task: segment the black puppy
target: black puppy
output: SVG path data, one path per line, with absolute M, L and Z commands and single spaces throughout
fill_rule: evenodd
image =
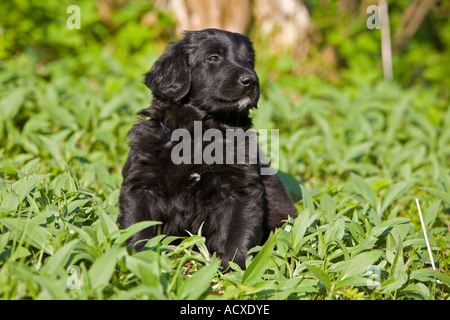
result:
M 182 40 L 172 43 L 145 76 L 145 83 L 153 93 L 152 105 L 137 114 L 151 119 L 141 119 L 130 131 L 130 151 L 123 170 L 124 179 L 119 199 L 120 215 L 118 220 L 121 228 L 126 228 L 135 223 L 146 220 L 162 221 L 161 234 L 180 236 L 187 236 L 186 230 L 196 234 L 202 224 L 202 234 L 205 238 L 208 249 L 222 258 L 224 267 L 232 260 L 244 268 L 248 250 L 264 241 L 272 230 L 282 225 L 285 219 L 296 216 L 296 211 L 281 182 L 276 175 L 261 175 L 261 169 L 265 166 L 259 161 L 252 161 L 250 135 L 243 139 L 245 152 L 244 160 L 236 158 L 238 144 L 227 144 L 226 131 L 240 129 L 246 133 L 252 124 L 249 114 L 250 108 L 256 108 L 259 97 L 259 81 L 254 69 L 255 54 L 249 39 L 243 35 L 215 29 L 186 32 Z M 196 130 L 203 134 L 208 131 L 223 134 L 223 138 L 215 134 L 213 139 L 186 139 L 184 145 L 190 147 L 182 150 L 173 136 L 181 130 L 194 136 Z M 138 241 L 154 237 L 157 233 L 157 227 L 151 227 L 134 235 L 128 242 L 139 250 L 146 244 Z M 203 160 L 202 155 L 213 141 L 217 147 L 214 153 L 214 162 Z

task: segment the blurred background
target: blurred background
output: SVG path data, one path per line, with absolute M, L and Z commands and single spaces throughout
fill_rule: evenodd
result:
M 154 1 L 126 0 L 62 1 L 45 4 L 35 1 L 20 1 L 4 2 L 0 5 L 3 15 L 0 26 L 1 42 L 0 59 L 12 59 L 24 54 L 33 55 L 37 74 L 48 74 L 56 71 L 58 65 L 65 64 L 65 72 L 75 72 L 88 77 L 103 65 L 94 59 L 102 55 L 111 55 L 120 65 L 125 59 L 128 69 L 138 63 L 141 70 L 149 67 L 155 55 L 160 54 L 165 45 L 181 36 L 183 30 L 196 30 L 211 27 L 226 29 L 251 36 L 260 56 L 260 67 L 265 66 L 274 73 L 281 71 L 295 75 L 315 75 L 323 79 L 337 82 L 343 77 L 342 70 L 360 70 L 362 77 L 375 80 L 379 77 L 381 29 L 370 30 L 367 26 L 367 21 L 372 14 L 366 11 L 372 5 L 379 5 L 377 0 L 226 0 L 158 0 Z M 445 79 L 449 69 L 449 1 L 390 0 L 388 4 L 395 79 L 405 86 L 410 86 L 418 83 L 433 84 L 444 82 L 448 88 L 449 82 Z M 70 29 L 65 25 L 71 14 L 65 11 L 71 4 L 80 7 L 80 29 Z M 106 66 L 112 75 L 119 67 Z

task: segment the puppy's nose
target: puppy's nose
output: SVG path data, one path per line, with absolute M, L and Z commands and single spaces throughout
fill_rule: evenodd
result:
M 256 77 L 252 75 L 248 74 L 247 74 L 240 76 L 240 81 L 242 85 L 248 87 L 253 85 L 256 81 Z

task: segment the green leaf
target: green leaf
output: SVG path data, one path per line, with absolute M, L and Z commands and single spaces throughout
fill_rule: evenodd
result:
M 410 189 L 413 183 L 408 181 L 402 181 L 395 184 L 395 185 L 390 188 L 383 200 L 380 213 L 381 214 L 395 201 L 404 193 L 409 189 Z
M 355 158 L 367 153 L 371 149 L 374 144 L 374 142 L 370 141 L 359 144 L 350 147 L 345 154 L 345 160 L 348 161 Z
M 38 225 L 33 224 L 29 221 L 18 218 L 0 218 L 0 223 L 7 227 L 16 238 L 17 242 L 21 239 L 28 244 L 40 250 L 44 250 L 48 254 L 53 255 L 54 251 L 54 247 L 50 244 L 49 244 L 52 237 L 51 233 L 46 229 Z
M 277 175 L 280 179 L 285 187 L 288 194 L 293 194 L 298 197 L 301 197 L 302 193 L 302 192 L 299 186 L 299 183 L 295 177 L 290 174 L 282 172 L 278 169 Z
M 83 199 L 79 200 L 75 200 L 68 203 L 65 210 L 65 215 L 67 215 L 71 213 L 76 209 L 82 206 L 88 202 L 92 200 L 89 199 Z
M 311 210 L 309 209 L 304 209 L 298 216 L 294 221 L 293 227 L 291 233 L 291 242 L 293 245 L 293 249 L 297 250 L 299 245 L 305 234 L 306 230 L 309 225 L 310 215 Z
M 12 189 L 18 196 L 19 203 L 21 203 L 24 199 L 39 183 L 41 181 L 45 179 L 50 176 L 52 175 L 50 174 L 43 174 L 41 175 L 32 175 L 24 177 L 21 179 L 17 181 L 12 185 Z
M 52 279 L 48 277 L 39 276 L 35 276 L 36 281 L 41 285 L 42 289 L 37 298 L 38 299 L 64 300 L 70 300 L 70 296 L 67 294 L 65 285 L 61 285 L 61 282 L 56 282 Z
M 390 277 L 381 284 L 380 288 L 382 292 L 392 292 L 398 290 L 404 286 L 408 279 L 408 276 L 405 272 L 398 277 L 392 276 Z
M 422 283 L 419 283 L 415 284 L 410 284 L 400 290 L 403 295 L 406 293 L 406 294 L 415 296 L 417 295 L 421 296 L 422 299 L 430 299 L 430 292 L 428 288 Z
M 37 94 L 39 98 L 38 105 L 43 109 L 44 113 L 48 115 L 50 119 L 55 120 L 61 124 L 65 127 L 77 130 L 78 128 L 76 120 L 73 114 L 68 111 L 60 105 L 55 87 L 52 85 L 46 85 L 46 92 L 45 96 L 40 92 Z
M 365 240 L 365 235 L 363 227 L 359 224 L 352 220 L 346 220 L 346 225 L 352 237 L 358 244 Z
M 372 228 L 371 232 L 371 236 L 378 237 L 383 234 L 389 229 L 397 225 L 403 224 L 409 222 L 409 219 L 405 218 L 394 218 L 383 222 L 380 224 Z
M 435 188 L 431 188 L 423 187 L 425 188 L 420 188 L 422 189 L 433 195 L 447 203 L 447 205 L 450 205 L 450 193 L 440 189 Z
M 100 218 L 100 223 L 101 229 L 104 235 L 107 237 L 118 231 L 118 229 L 117 225 L 106 212 L 103 208 L 97 206 Z
M 46 258 L 45 264 L 42 269 L 43 272 L 48 275 L 51 275 L 56 272 L 59 267 L 64 267 L 69 260 L 71 255 L 73 253 L 74 249 L 79 242 L 79 240 L 75 239 L 66 244 L 55 252 L 56 253 L 47 259 Z
M 397 239 L 397 245 L 396 252 L 393 263 L 392 264 L 390 272 L 390 276 L 397 279 L 404 279 L 405 274 L 405 270 L 403 254 L 403 242 L 401 239 Z M 404 282 L 402 283 L 399 282 L 399 286 L 393 289 L 391 290 L 395 290 L 399 289 Z M 391 240 L 394 239 L 394 236 L 390 234 L 389 237 Z
M 326 245 L 336 239 L 340 241 L 343 237 L 345 232 L 345 220 L 344 218 L 340 218 L 336 220 L 335 220 L 327 230 L 324 235 L 324 241 Z
M 125 248 L 121 247 L 115 247 L 110 249 L 98 258 L 95 261 L 89 270 L 88 274 L 92 288 L 95 290 L 104 288 L 109 282 L 114 272 L 117 260 L 119 259 L 119 255 L 122 253 Z
M 293 246 L 296 251 L 300 250 L 301 246 L 310 238 L 310 235 L 305 237 L 306 230 L 318 219 L 319 219 L 321 214 L 319 211 L 311 216 L 310 214 L 311 210 L 306 208 L 294 221 L 294 225 L 291 232 L 291 242 Z
M 320 204 L 322 210 L 326 213 L 328 218 L 331 219 L 335 216 L 337 207 L 336 208 L 336 204 L 334 200 L 331 196 L 326 193 L 323 193 L 321 197 Z
M 353 184 L 354 190 L 359 194 L 364 197 L 364 199 L 368 201 L 372 208 L 375 208 L 376 204 L 376 195 L 367 182 L 361 177 L 353 173 L 351 175 L 351 179 Z
M 125 230 L 122 231 L 115 242 L 115 245 L 120 246 L 133 235 L 140 231 L 152 226 L 153 226 L 157 225 L 162 223 L 161 222 L 155 221 L 142 221 L 132 225 Z
M 424 222 L 427 228 L 431 228 L 431 227 L 436 219 L 441 204 L 441 200 L 436 200 L 438 201 L 433 202 L 425 211 L 423 216 Z
M 61 151 L 60 146 L 61 142 L 59 141 L 61 140 L 59 136 L 54 136 L 48 137 L 45 135 L 38 135 L 39 138 L 42 142 L 42 144 L 45 150 L 48 150 L 52 159 L 58 164 L 60 164 L 64 163 L 64 157 Z M 61 132 L 59 133 L 65 134 L 70 133 L 66 131 L 67 132 Z
M 208 289 L 212 279 L 216 273 L 220 265 L 221 260 L 215 260 L 195 273 L 191 278 L 189 278 L 183 282 L 178 294 L 180 299 L 192 300 L 199 299 L 206 291 Z
M 26 249 L 26 248 L 22 246 L 18 246 L 18 247 L 6 249 L 7 250 L 1 250 L 0 256 L 0 260 L 1 262 L 5 262 L 8 258 L 13 257 L 13 259 L 19 259 L 30 256 L 31 255 L 30 251 Z
M 36 296 L 40 289 L 39 286 L 38 282 L 36 280 L 36 276 L 35 272 L 33 272 L 31 268 L 28 267 L 21 263 L 10 263 L 9 262 L 8 267 L 11 271 L 12 274 L 23 279 L 24 283 L 27 287 L 27 289 L 34 295 L 32 296 Z
M 276 242 L 276 237 L 272 232 L 268 239 L 256 257 L 245 271 L 243 277 L 242 284 L 249 286 L 251 286 L 257 283 L 267 268 L 275 242 Z
M 303 201 L 303 205 L 305 209 L 309 209 L 314 210 L 314 203 L 313 199 L 311 195 L 308 191 L 305 186 L 301 185 L 300 186 L 302 193 Z
M 335 285 L 335 289 L 338 289 L 344 287 L 362 287 L 367 286 L 370 280 L 366 278 L 364 278 L 360 276 L 350 276 L 340 281 Z
M 19 111 L 24 99 L 25 94 L 27 90 L 19 87 L 12 90 L 7 96 L 0 100 L 0 114 L 4 120 L 10 120 L 14 118 Z
M 70 229 L 76 232 L 82 241 L 86 243 L 89 247 L 94 247 L 96 246 L 96 242 L 94 238 L 87 232 L 83 229 L 85 228 L 80 228 L 74 225 L 70 225 Z
M 273 289 L 277 291 L 276 294 L 270 299 L 277 300 L 284 300 L 288 298 L 290 294 L 291 294 L 297 291 L 298 287 L 298 286 L 303 280 L 304 279 L 296 278 L 291 278 L 293 279 L 288 279 L 280 284 L 279 286 L 280 287 Z
M 168 298 L 159 290 L 153 287 L 146 286 L 144 285 L 140 285 L 139 287 L 123 290 L 125 291 L 119 291 L 117 295 L 112 299 L 115 300 L 126 300 L 139 299 L 139 296 L 143 295 L 147 297 L 150 297 L 151 300 L 164 300 Z
M 340 277 L 340 281 L 341 281 L 347 278 L 355 276 L 359 276 L 366 272 L 370 266 L 374 264 L 382 255 L 382 250 L 373 250 L 373 251 L 361 253 L 353 257 L 348 261 L 346 261 L 342 272 Z
M 363 251 L 371 250 L 373 246 L 374 246 L 378 239 L 375 237 L 371 235 L 368 235 L 367 237 L 356 246 L 352 248 L 353 252 L 353 254 L 357 254 Z
M 421 281 L 421 282 L 436 281 L 436 279 L 440 280 L 441 282 L 449 287 L 450 287 L 450 276 L 436 270 L 430 269 L 419 269 L 421 270 L 416 270 L 411 273 L 410 277 L 411 279 Z
M 331 289 L 332 284 L 329 276 L 322 270 L 318 268 L 311 265 L 305 263 L 304 266 L 325 286 L 328 290 Z
M 126 267 L 131 271 L 141 280 L 143 285 L 155 288 L 157 291 L 162 292 L 163 288 L 161 282 L 160 274 L 161 274 L 159 267 L 155 261 L 150 261 L 150 262 L 143 258 L 138 256 L 126 256 Z
M 177 254 L 187 249 L 189 249 L 195 246 L 196 245 L 200 245 L 205 242 L 205 238 L 201 236 L 197 235 L 193 235 L 184 239 L 176 248 L 175 251 Z
M 19 196 L 14 192 L 9 192 L 5 197 L 1 203 L 0 206 L 0 208 L 7 212 L 15 212 L 17 209 L 19 205 Z
M 1 167 L 2 178 L 7 179 L 12 179 L 16 180 L 20 179 L 18 171 L 13 167 L 11 166 L 3 166 L 5 167 Z

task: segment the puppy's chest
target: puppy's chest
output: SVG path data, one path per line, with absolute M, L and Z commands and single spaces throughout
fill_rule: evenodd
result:
M 227 197 L 239 194 L 244 194 L 246 190 L 260 184 L 260 179 L 257 167 L 245 165 L 202 165 L 185 168 L 184 172 L 180 172 L 166 171 L 167 190 L 171 190 L 176 194 L 186 194 L 190 197 L 199 194 L 206 197 L 213 197 L 217 195 Z
M 189 129 L 181 128 L 170 130 L 161 123 L 164 129 L 164 134 L 158 135 L 158 149 L 163 152 L 158 155 L 163 157 L 167 163 L 190 165 L 208 165 L 213 164 L 222 165 L 249 164 L 251 165 L 260 163 L 258 140 L 256 132 L 250 129 L 246 131 L 242 129 L 228 129 L 203 126 L 201 121 L 194 121 L 194 123 Z
M 232 134 L 219 130 L 199 130 L 194 129 L 189 131 L 182 129 L 176 132 L 165 130 L 165 135 L 159 135 L 159 152 L 152 154 L 152 166 L 158 171 L 156 175 L 162 192 L 173 194 L 202 192 L 206 193 L 215 191 L 231 194 L 250 186 L 259 184 L 260 176 L 259 151 L 255 133 L 241 130 Z

